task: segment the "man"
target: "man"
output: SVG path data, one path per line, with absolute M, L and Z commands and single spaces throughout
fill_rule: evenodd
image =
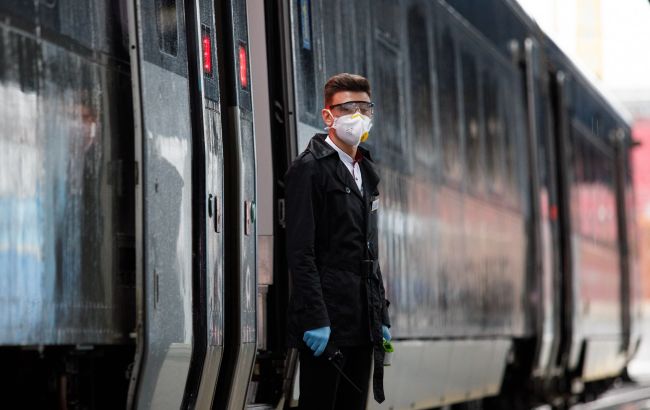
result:
M 325 85 L 322 117 L 329 134 L 317 134 L 290 167 L 286 176 L 287 238 L 288 261 L 292 280 L 292 293 L 288 311 L 288 339 L 290 347 L 298 347 L 300 354 L 300 409 L 365 409 L 372 361 L 374 357 L 373 392 L 376 401 L 383 402 L 383 339 L 390 340 L 388 309 L 378 258 L 377 246 L 378 176 L 368 151 L 358 145 L 368 137 L 373 113 L 369 82 L 364 77 L 343 73 L 331 77 Z M 338 349 L 343 356 L 333 354 Z

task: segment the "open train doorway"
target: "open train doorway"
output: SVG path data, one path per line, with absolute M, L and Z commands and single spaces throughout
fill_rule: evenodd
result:
M 287 357 L 285 330 L 286 326 L 286 308 L 289 292 L 289 281 L 286 260 L 284 221 L 284 176 L 290 161 L 293 157 L 289 143 L 293 127 L 291 101 L 289 94 L 286 66 L 282 61 L 291 61 L 289 39 L 282 25 L 284 13 L 288 12 L 282 2 L 246 0 L 249 39 L 256 151 L 257 203 L 257 354 L 247 398 L 247 404 L 258 404 L 277 405 L 291 378 L 292 359 Z

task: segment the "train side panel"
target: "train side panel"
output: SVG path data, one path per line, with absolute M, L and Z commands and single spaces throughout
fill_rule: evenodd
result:
M 626 364 L 627 356 L 626 335 L 629 331 L 623 319 L 624 295 L 629 293 L 630 289 L 622 289 L 624 282 L 621 259 L 618 218 L 627 211 L 617 203 L 618 187 L 615 136 L 620 133 L 626 134 L 627 127 L 621 119 L 606 106 L 597 92 L 587 86 L 579 73 L 565 63 L 560 65 L 568 75 L 562 86 L 566 119 L 560 139 L 564 148 L 563 159 L 567 163 L 565 179 L 567 183 L 568 216 L 571 222 L 569 231 L 565 232 L 571 263 L 564 275 L 570 275 L 570 297 L 567 301 L 570 305 L 570 320 L 572 331 L 568 367 L 586 381 L 608 378 L 620 374 Z M 554 56 L 555 50 L 549 48 L 549 55 Z
M 133 326 L 134 279 L 132 267 L 134 216 L 128 204 L 133 200 L 132 181 L 132 124 L 127 106 L 131 98 L 124 15 L 120 5 L 109 1 L 83 5 L 57 1 L 51 5 L 3 3 L 0 12 L 4 17 L 0 26 L 0 91 L 2 95 L 0 143 L 0 223 L 3 227 L 0 242 L 0 345 L 118 344 L 128 342 L 128 335 Z
M 136 137 L 136 150 L 141 172 L 139 183 L 141 229 L 138 233 L 138 271 L 141 276 L 140 303 L 138 307 L 140 336 L 142 354 L 135 402 L 138 408 L 178 408 L 181 404 L 191 356 L 193 331 L 192 323 L 192 167 L 191 163 L 192 139 L 189 106 L 189 93 L 185 23 L 183 2 L 160 0 L 152 2 L 135 2 L 132 22 L 133 43 L 138 52 L 133 61 L 138 95 L 134 112 L 141 127 Z

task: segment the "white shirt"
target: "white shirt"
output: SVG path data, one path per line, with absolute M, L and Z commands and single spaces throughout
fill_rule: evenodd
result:
M 342 150 L 327 136 L 325 140 L 330 146 L 336 150 L 338 154 L 340 159 L 346 167 L 353 177 L 360 192 L 363 196 L 362 181 L 362 177 L 359 162 L 355 160 Z

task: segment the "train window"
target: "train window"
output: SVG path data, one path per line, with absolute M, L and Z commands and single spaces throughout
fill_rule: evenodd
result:
M 466 145 L 466 159 L 468 178 L 471 189 L 481 192 L 481 150 L 479 108 L 479 91 L 478 87 L 476 59 L 473 55 L 466 52 L 461 52 L 461 58 L 462 76 L 463 86 L 464 130 Z
M 590 151 L 590 147 L 581 139 L 580 141 L 581 155 L 583 163 L 583 168 L 582 177 L 579 181 L 579 194 L 580 214 L 583 221 L 581 225 L 581 233 L 583 237 L 592 239 L 593 231 L 593 212 L 592 208 L 594 208 L 593 200 L 590 198 L 593 191 L 591 187 L 593 160 L 593 155 Z
M 300 40 L 301 48 L 307 50 L 312 50 L 312 36 L 311 21 L 310 0 L 299 0 L 299 20 Z
M 172 56 L 176 56 L 178 51 L 178 15 L 177 11 L 176 0 L 157 0 L 157 12 L 159 32 L 159 47 L 162 52 Z
M 401 9 L 399 2 L 392 0 L 373 0 L 373 8 L 376 12 L 375 16 L 376 26 L 383 37 L 392 42 L 399 42 L 399 35 L 400 25 L 395 23 L 399 21 Z
M 608 187 L 607 176 L 611 171 L 608 165 L 607 158 L 598 150 L 593 147 L 593 145 L 590 149 L 590 155 L 589 178 L 587 182 L 589 189 L 588 199 L 592 208 L 590 221 L 591 227 L 590 231 L 593 240 L 600 240 L 604 239 L 601 234 L 602 228 L 606 226 L 606 217 L 607 211 L 606 200 Z
M 368 64 L 368 49 L 369 41 L 372 37 L 371 32 L 372 34 L 371 16 L 368 12 L 370 5 L 369 0 L 356 0 L 353 2 L 355 11 L 354 21 L 348 24 L 356 30 L 357 36 L 354 42 L 354 58 L 353 60 L 357 68 L 357 73 L 367 77 L 370 76 Z
M 594 146 L 591 146 L 591 172 L 589 185 L 591 193 L 589 199 L 592 205 L 591 219 L 592 227 L 592 236 L 593 240 L 606 244 L 615 244 L 615 237 L 610 236 L 613 226 L 615 232 L 615 219 L 613 216 L 615 212 L 614 178 L 613 160 L 606 153 Z
M 439 101 L 439 113 L 442 143 L 443 163 L 444 173 L 447 178 L 454 180 L 460 180 L 462 169 L 460 162 L 460 151 L 458 117 L 456 71 L 456 54 L 453 37 L 450 28 L 446 27 L 438 38 L 436 58 Z
M 430 168 L 433 166 L 435 155 L 433 137 L 433 113 L 429 59 L 428 31 L 424 11 L 419 7 L 412 7 L 408 13 L 408 37 L 410 81 L 410 105 L 411 123 L 413 124 L 414 146 L 415 159 L 420 163 Z
M 584 164 L 581 145 L 581 140 L 577 131 L 574 126 L 572 130 L 572 144 L 570 152 L 570 157 L 568 162 L 572 168 L 570 197 L 572 229 L 577 232 L 581 232 L 583 221 L 579 211 L 581 207 L 580 201 L 581 197 L 580 193 L 582 181 L 584 180 Z
M 370 17 L 368 11 L 370 7 L 367 0 L 356 0 L 353 2 L 346 2 L 344 6 L 337 8 L 338 16 L 334 21 L 336 22 L 335 31 L 338 41 L 333 41 L 329 33 L 327 40 L 339 52 L 338 71 L 347 72 L 368 76 L 367 69 L 367 52 L 366 47 L 368 36 L 370 36 Z M 335 6 L 328 1 L 326 4 L 329 10 Z
M 507 188 L 507 196 L 512 199 L 516 197 L 517 181 L 518 171 L 516 161 L 517 150 L 516 115 L 516 111 L 512 97 L 514 93 L 511 87 L 502 82 L 502 101 L 504 102 L 502 116 L 504 124 L 503 132 L 504 142 L 504 148 L 503 165 L 504 177 Z M 510 96 L 509 100 L 506 96 Z
M 319 36 L 322 40 L 322 49 L 323 53 L 325 70 L 325 80 L 331 76 L 343 71 L 351 71 L 350 69 L 344 70 L 342 69 L 340 53 L 341 53 L 342 42 L 345 42 L 341 33 L 342 27 L 341 14 L 347 13 L 349 8 L 345 6 L 343 11 L 340 2 L 342 0 L 321 0 L 318 10 L 319 14 L 319 20 L 314 19 L 314 22 L 319 21 L 318 25 L 316 25 Z
M 603 143 L 588 128 L 578 121 L 574 121 L 572 125 L 572 132 L 573 138 L 572 149 L 574 156 L 572 167 L 574 171 L 571 192 L 572 213 L 574 229 L 581 237 L 592 242 L 607 246 L 615 246 L 617 238 L 616 204 L 615 183 L 614 156 L 612 149 Z
M 615 159 L 609 159 L 608 163 L 610 172 L 607 179 L 606 186 L 610 195 L 607 199 L 607 219 L 608 223 L 604 230 L 603 235 L 609 243 L 617 243 L 618 228 L 616 218 L 617 213 L 616 198 L 615 191 L 616 193 L 616 179 L 615 175 L 616 173 L 615 169 L 616 165 L 613 161 Z
M 380 40 L 376 42 L 375 55 L 375 67 L 376 79 L 374 83 L 375 91 L 372 98 L 377 102 L 375 116 L 381 124 L 377 131 L 379 146 L 378 153 L 385 152 L 390 157 L 385 157 L 386 160 L 397 160 L 403 153 L 404 134 L 402 120 L 402 112 L 403 104 L 399 82 L 400 78 L 400 60 L 398 50 Z
M 503 150 L 503 125 L 502 118 L 499 113 L 500 100 L 496 80 L 489 68 L 482 71 L 482 80 L 483 92 L 482 96 L 484 111 L 484 121 L 483 121 L 485 140 L 485 159 L 486 177 L 489 188 L 494 192 L 498 193 L 502 190 L 501 182 L 502 176 L 500 172 L 501 166 L 501 160 L 500 156 Z
M 321 94 L 317 92 L 316 81 L 316 70 L 315 51 L 316 45 L 312 21 L 312 5 L 310 0 L 299 0 L 296 2 L 298 9 L 298 32 L 296 37 L 297 43 L 295 47 L 296 66 L 298 90 L 297 95 L 297 105 L 299 108 L 299 117 L 300 121 L 317 127 L 320 126 L 321 121 L 316 112 L 318 98 Z
M 338 48 L 340 61 L 339 64 L 340 71 L 357 73 L 357 69 L 355 44 L 357 41 L 356 28 L 357 30 L 356 17 L 357 11 L 355 6 L 349 7 L 341 7 L 337 8 L 340 17 L 334 21 L 338 22 L 336 35 L 340 37 L 340 41 L 332 42 Z M 330 3 L 329 8 L 333 7 Z

